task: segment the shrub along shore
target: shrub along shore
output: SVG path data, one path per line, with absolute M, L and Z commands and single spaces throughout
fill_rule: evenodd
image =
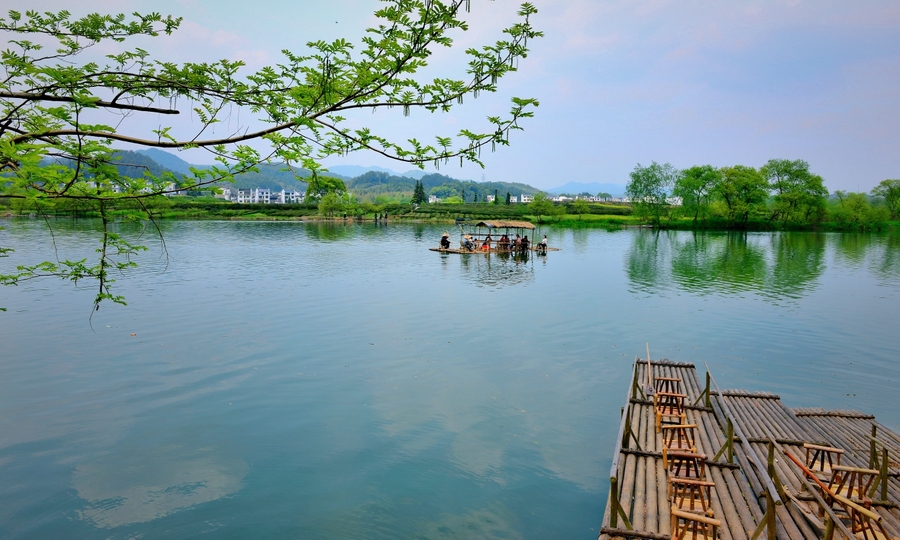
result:
M 900 221 L 885 219 L 874 220 L 865 218 L 871 216 L 871 206 L 859 205 L 858 216 L 849 219 L 822 221 L 814 224 L 774 221 L 761 214 L 737 224 L 727 218 L 712 216 L 697 221 L 678 207 L 672 207 L 656 224 L 626 203 L 590 203 L 579 201 L 574 203 L 541 205 L 527 204 L 498 205 L 483 203 L 457 204 L 427 204 L 391 203 L 376 205 L 361 204 L 324 213 L 318 204 L 234 204 L 210 197 L 158 197 L 145 202 L 154 219 L 213 220 L 240 220 L 371 221 L 384 219 L 385 213 L 389 220 L 442 223 L 454 223 L 458 218 L 469 222 L 492 219 L 524 220 L 539 224 L 571 228 L 601 227 L 606 228 L 641 227 L 684 230 L 747 230 L 751 231 L 794 230 L 834 231 L 849 230 L 900 230 Z M 0 215 L 91 218 L 99 216 L 91 207 L 74 204 L 46 204 L 23 206 L 9 205 L 0 200 Z M 146 212 L 121 200 L 107 214 L 124 219 L 146 219 Z

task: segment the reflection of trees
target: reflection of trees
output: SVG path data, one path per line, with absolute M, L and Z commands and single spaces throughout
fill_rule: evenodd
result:
M 592 230 L 587 228 L 573 228 L 571 230 L 574 249 L 574 252 L 580 254 L 587 252 L 589 244 L 589 240 L 592 232 Z M 535 235 L 534 242 L 539 242 L 541 238 L 537 235 Z
M 501 253 L 493 253 L 489 255 L 461 255 L 461 267 L 465 273 L 471 275 L 478 285 L 495 288 L 518 285 L 532 282 L 534 278 L 533 267 L 528 253 L 517 254 Z
M 767 279 L 766 289 L 773 294 L 799 298 L 812 287 L 814 280 L 820 276 L 824 270 L 825 236 L 819 233 L 784 233 L 774 235 L 772 243 L 773 264 Z
M 626 262 L 628 275 L 632 284 L 639 289 L 644 290 L 653 289 L 664 284 L 665 279 L 660 276 L 661 271 L 664 266 L 662 262 L 666 254 L 666 250 L 660 247 L 668 244 L 668 233 L 656 231 L 640 230 L 635 233 L 633 246 L 628 255 Z
M 702 294 L 754 291 L 768 297 L 777 298 L 786 296 L 796 298 L 808 291 L 824 269 L 825 240 L 823 235 L 807 233 L 779 233 L 769 236 L 749 235 L 743 232 L 715 233 L 692 232 L 668 233 L 637 232 L 627 260 L 627 270 L 632 284 L 642 290 L 656 290 L 674 286 L 685 291 Z
M 355 228 L 342 223 L 324 221 L 322 222 L 314 222 L 306 223 L 306 233 L 309 238 L 324 241 L 332 241 L 343 240 L 349 238 L 353 235 Z
M 748 241 L 747 233 L 739 232 L 733 232 L 720 235 L 693 233 L 693 238 L 688 238 L 684 241 L 673 239 L 672 273 L 675 282 L 685 290 L 699 292 L 736 292 L 761 289 L 767 272 L 765 252 L 763 248 Z
M 896 233 L 892 233 L 881 237 L 882 241 L 881 243 L 882 249 L 873 254 L 871 265 L 871 271 L 881 278 L 895 283 L 900 276 L 900 234 Z
M 847 232 L 834 235 L 835 243 L 835 252 L 836 258 L 849 266 L 859 266 L 863 263 L 875 237 L 873 234 L 860 232 Z

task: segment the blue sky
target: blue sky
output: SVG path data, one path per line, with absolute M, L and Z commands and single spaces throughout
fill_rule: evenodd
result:
M 486 168 L 446 166 L 440 172 L 461 178 L 519 181 L 547 189 L 570 181 L 624 183 L 636 163 L 669 162 L 682 169 L 696 164 L 761 166 L 770 158 L 806 159 L 831 190 L 867 191 L 883 179 L 900 176 L 900 2 L 891 1 L 775 0 L 737 2 L 652 0 L 537 0 L 536 26 L 547 34 L 533 44 L 531 56 L 520 64 L 520 71 L 501 82 L 500 93 L 473 101 L 447 115 L 415 114 L 405 119 L 398 110 L 361 119 L 386 134 L 400 138 L 455 134 L 461 127 L 483 128 L 485 115 L 507 111 L 509 96 L 534 97 L 542 102 L 536 117 L 525 124 L 525 131 L 513 135 L 513 146 L 485 156 Z M 116 12 L 157 11 L 186 18 L 177 35 L 141 44 L 163 59 L 203 62 L 220 58 L 242 59 L 253 69 L 277 62 L 284 47 L 302 53 L 306 41 L 344 37 L 356 42 L 381 2 L 340 0 L 310 2 L 171 0 L 135 0 L 68 2 L 56 0 L 7 0 L 8 9 L 24 9 Z M 457 36 L 455 48 L 434 55 L 428 73 L 462 77 L 463 48 L 495 40 L 500 29 L 514 21 L 517 2 L 472 0 L 471 31 Z M 403 172 L 408 167 L 359 152 L 329 164 L 379 165 Z

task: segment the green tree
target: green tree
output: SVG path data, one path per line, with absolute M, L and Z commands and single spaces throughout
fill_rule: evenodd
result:
M 630 175 L 630 180 L 626 187 L 626 194 L 630 197 L 632 206 L 638 216 L 648 220 L 656 226 L 660 225 L 662 215 L 667 207 L 666 201 L 669 191 L 674 185 L 679 173 L 672 165 L 668 163 L 661 165 L 653 161 L 649 167 L 642 167 L 639 163 Z
M 864 230 L 871 229 L 879 223 L 887 220 L 890 216 L 889 211 L 883 207 L 873 207 L 865 193 L 850 193 L 838 190 L 834 193 L 835 199 L 830 211 L 831 218 L 842 228 L 852 230 Z
M 103 300 L 124 301 L 110 292 L 110 269 L 132 267 L 129 257 L 143 248 L 131 245 L 110 230 L 111 210 L 124 200 L 135 200 L 147 218 L 154 197 L 223 182 L 270 162 L 318 173 L 322 159 L 363 150 L 419 166 L 458 159 L 479 164 L 481 148 L 509 145 L 509 136 L 539 103 L 533 99 L 513 98 L 509 114 L 488 116 L 486 129 L 462 129 L 454 136 L 437 136 L 432 143 L 411 138 L 400 144 L 359 123 L 356 118 L 372 110 L 396 108 L 407 116 L 412 108 L 446 113 L 469 97 L 498 90 L 498 81 L 513 71 L 528 52 L 528 41 L 541 36 L 529 20 L 538 10 L 527 2 L 518 9 L 519 19 L 493 44 L 465 48 L 468 64 L 464 77 L 420 73 L 438 48 L 453 46 L 453 34 L 468 29 L 464 16 L 470 0 L 388 0 L 375 14 L 379 24 L 368 30 L 357 45 L 346 39 L 310 42 L 308 53 L 285 52 L 283 61 L 248 74 L 241 61 L 178 64 L 152 57 L 146 49 L 132 46 L 99 62 L 83 61 L 85 49 L 106 50 L 107 45 L 170 34 L 178 29 L 182 19 L 155 14 L 133 16 L 93 14 L 74 20 L 70 13 L 8 12 L 8 18 L 0 18 L 0 31 L 12 37 L 0 60 L 3 73 L 0 84 L 0 197 L 22 200 L 32 206 L 48 200 L 81 199 L 100 217 L 98 257 L 89 265 L 86 258 L 71 264 L 52 261 L 20 266 L 16 273 L 0 277 L 6 285 L 41 276 L 58 276 L 68 280 L 97 280 L 96 306 Z M 114 143 L 147 147 L 209 150 L 217 164 L 182 175 L 142 173 L 135 178 L 123 176 L 113 164 Z M 208 137 L 215 123 L 249 117 L 253 123 L 231 124 L 225 137 Z M 161 123 L 156 120 L 180 116 L 195 118 L 192 124 Z M 145 115 L 150 121 L 134 120 Z
M 337 192 L 329 192 L 322 196 L 318 205 L 318 210 L 320 215 L 332 217 L 337 213 L 341 213 L 344 209 L 344 200 Z
M 693 222 L 695 225 L 699 217 L 705 218 L 709 208 L 710 198 L 713 192 L 721 178 L 721 172 L 709 165 L 691 167 L 682 171 L 675 181 L 673 195 L 682 199 L 682 210 L 693 216 Z
M 733 225 L 740 225 L 746 227 L 751 214 L 765 204 L 768 194 L 768 184 L 765 177 L 761 172 L 754 168 L 740 165 L 721 169 L 721 178 L 715 189 L 715 193 L 725 204 L 727 217 Z
M 347 191 L 346 186 L 342 180 L 338 178 L 323 176 L 315 174 L 308 179 L 306 194 L 306 198 L 311 201 L 318 200 L 327 194 L 334 193 L 341 195 Z
M 557 208 L 549 198 L 544 193 L 536 193 L 534 199 L 528 206 L 529 212 L 537 217 L 539 223 L 543 223 L 543 216 L 552 216 L 557 214 Z
M 781 221 L 783 225 L 787 223 L 807 224 L 821 220 L 825 215 L 828 193 L 820 176 L 810 173 L 808 162 L 801 160 L 794 161 L 779 159 L 772 159 L 761 169 L 761 173 L 767 178 L 770 188 L 774 191 L 773 202 L 769 219 Z
M 411 201 L 414 204 L 422 204 L 428 201 L 427 197 L 425 193 L 423 184 L 419 179 L 416 183 L 413 195 Z
M 511 196 L 510 192 L 507 192 L 506 195 L 505 205 L 510 205 L 511 203 Z
M 896 219 L 900 218 L 900 179 L 887 179 L 880 182 L 876 187 L 872 189 L 871 193 L 875 196 L 882 198 L 890 215 L 891 219 Z
M 600 199 L 609 199 L 613 197 L 608 193 L 604 192 L 600 192 L 597 194 L 597 198 Z
M 494 197 L 493 204 L 498 205 L 500 204 L 500 201 L 498 195 L 498 189 L 495 189 L 494 192 Z
M 579 220 L 581 220 L 583 215 L 590 212 L 590 204 L 584 199 L 576 199 L 573 203 L 573 210 L 575 214 L 579 215 Z

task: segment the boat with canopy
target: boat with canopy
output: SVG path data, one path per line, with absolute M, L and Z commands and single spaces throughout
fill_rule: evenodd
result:
M 534 242 L 534 235 L 535 225 L 527 221 L 493 220 L 480 221 L 467 231 L 458 220 L 457 224 L 460 230 L 459 246 L 455 247 L 451 245 L 449 232 L 445 232 L 442 237 L 440 246 L 429 250 L 444 253 L 470 254 L 477 253 L 485 254 L 496 253 L 518 253 L 533 251 L 543 254 L 549 251 L 558 251 L 558 248 L 547 247 Z

